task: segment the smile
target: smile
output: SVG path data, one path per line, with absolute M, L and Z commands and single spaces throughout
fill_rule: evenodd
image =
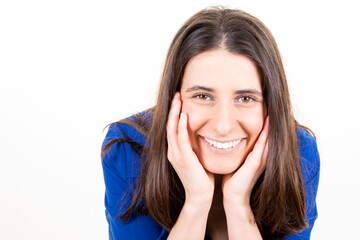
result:
M 203 137 L 204 140 L 212 146 L 219 149 L 230 149 L 235 147 L 240 143 L 242 139 L 232 141 L 224 142 L 219 142 Z

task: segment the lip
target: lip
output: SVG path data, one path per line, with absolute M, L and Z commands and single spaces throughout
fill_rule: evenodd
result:
M 217 153 L 222 153 L 222 154 L 226 153 L 230 153 L 234 152 L 245 142 L 246 138 L 241 138 L 241 140 L 236 146 L 232 148 L 224 149 L 217 148 L 213 146 L 212 146 L 205 140 L 203 136 L 199 135 L 200 141 L 210 150 Z M 231 142 L 229 141 L 221 141 L 224 142 Z M 240 139 L 235 139 L 238 140 Z M 231 140 L 234 141 L 236 140 Z M 210 139 L 209 137 L 208 139 Z M 212 138 L 211 140 L 213 140 Z M 215 139 L 214 141 L 216 141 Z M 218 142 L 220 142 L 219 140 Z

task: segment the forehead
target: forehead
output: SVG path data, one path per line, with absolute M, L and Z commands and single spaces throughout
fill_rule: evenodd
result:
M 244 55 L 230 53 L 230 52 L 223 49 L 218 49 L 201 53 L 191 58 L 186 67 L 185 70 L 181 88 L 188 87 L 192 85 L 203 85 L 217 89 L 236 88 L 252 88 L 261 91 L 261 86 L 260 75 L 254 62 L 248 57 Z

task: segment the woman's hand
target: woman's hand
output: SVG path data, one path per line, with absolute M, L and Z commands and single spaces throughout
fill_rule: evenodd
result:
M 236 208 L 250 209 L 250 198 L 253 187 L 264 170 L 266 166 L 266 161 L 268 148 L 268 144 L 267 140 L 268 136 L 269 121 L 267 116 L 264 123 L 263 129 L 258 138 L 252 151 L 248 155 L 245 161 L 241 167 L 233 173 L 228 174 L 223 176 L 222 185 L 223 195 L 224 201 L 224 207 L 226 207 L 225 205 L 236 206 Z
M 168 238 L 169 240 L 178 239 L 204 239 L 206 229 L 208 214 L 211 206 L 214 190 L 214 175 L 205 170 L 199 161 L 191 146 L 187 129 L 187 115 L 182 112 L 179 120 L 179 114 L 181 110 L 181 106 L 180 93 L 176 93 L 171 106 L 167 123 L 168 159 L 179 177 L 184 187 L 186 198 L 185 203 L 176 222 L 170 232 Z
M 180 93 L 176 93 L 172 103 L 167 124 L 168 157 L 171 164 L 177 173 L 184 187 L 186 196 L 186 203 L 190 203 L 193 205 L 200 205 L 204 204 L 210 208 L 214 190 L 214 175 L 206 171 L 201 164 L 196 155 L 193 151 L 190 143 L 187 128 L 187 115 L 182 112 L 179 120 L 179 114 L 181 110 L 181 104 Z
M 268 117 L 266 117 L 263 129 L 258 138 L 252 151 L 248 155 L 243 164 L 237 171 L 223 176 L 222 184 L 223 196 L 223 203 L 226 215 L 229 239 L 262 239 L 261 235 L 256 223 L 250 204 L 250 198 L 253 187 L 264 170 L 266 166 L 266 162 L 268 147 L 268 140 L 267 142 L 269 123 Z

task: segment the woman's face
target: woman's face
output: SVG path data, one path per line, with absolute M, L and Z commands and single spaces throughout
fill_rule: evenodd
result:
M 234 54 L 222 49 L 218 49 L 201 53 L 191 58 L 186 67 L 181 88 L 182 108 L 182 112 L 187 113 L 188 117 L 188 129 L 191 146 L 205 169 L 210 172 L 218 174 L 227 174 L 236 170 L 242 164 L 253 147 L 262 129 L 266 113 L 266 108 L 263 100 L 260 76 L 254 63 L 247 57 L 243 55 Z

